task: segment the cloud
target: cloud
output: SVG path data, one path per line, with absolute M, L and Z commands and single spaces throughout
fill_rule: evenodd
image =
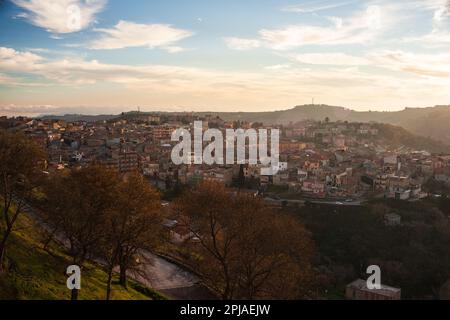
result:
M 319 26 L 299 25 L 289 26 L 285 28 L 272 30 L 264 29 L 259 32 L 262 39 L 270 48 L 278 50 L 286 50 L 307 45 L 332 45 L 343 44 L 364 43 L 373 39 L 379 32 L 382 27 L 382 9 L 378 6 L 369 6 L 366 11 L 357 14 L 347 19 L 332 17 L 330 20 L 334 23 L 330 26 L 324 27 Z
M 348 67 L 369 66 L 392 70 L 397 72 L 401 72 L 415 76 L 420 76 L 426 78 L 432 78 L 439 79 L 446 78 L 450 81 L 450 54 L 445 53 L 439 54 L 421 54 L 413 52 L 406 52 L 398 50 L 383 50 L 369 53 L 361 57 L 340 53 L 321 53 L 299 54 L 288 54 L 283 56 L 293 61 L 304 64 L 317 65 L 322 65 Z
M 166 87 L 168 83 L 175 83 L 179 85 L 188 85 L 196 79 L 202 79 L 202 81 L 216 80 L 218 75 L 226 79 L 233 73 L 217 73 L 213 71 L 196 68 L 159 65 L 134 66 L 119 64 L 108 64 L 100 62 L 96 60 L 86 60 L 74 57 L 67 57 L 63 59 L 47 60 L 40 56 L 30 52 L 17 51 L 11 48 L 0 47 L 0 72 L 18 72 L 38 75 L 62 84 L 93 84 L 99 82 L 108 82 L 133 86 L 146 85 L 156 85 L 163 82 Z
M 274 65 L 270 65 L 263 68 L 266 70 L 275 71 L 281 70 L 285 70 L 291 68 L 291 65 L 289 64 L 278 64 Z
M 40 62 L 43 58 L 33 53 L 29 52 L 20 52 L 10 48 L 0 47 L 0 65 L 2 70 L 7 71 L 12 71 L 12 72 L 23 69 L 32 70 L 36 64 Z
M 416 37 L 408 37 L 403 39 L 404 42 L 411 43 L 411 42 L 421 44 L 419 45 L 426 46 L 432 48 L 446 47 L 450 45 L 450 33 L 446 31 L 442 30 L 433 30 L 433 31 L 425 35 L 420 36 Z
M 72 106 L 68 107 L 56 105 L 42 104 L 38 105 L 34 104 L 19 104 L 14 103 L 10 104 L 0 104 L 0 114 L 10 116 L 15 116 L 19 115 L 31 117 L 37 117 L 45 115 L 58 115 L 73 114 L 96 115 L 100 114 L 99 113 L 97 108 L 97 113 L 92 107 L 86 106 Z M 128 111 L 123 108 L 111 107 L 103 107 L 100 113 L 105 114 L 118 114 L 124 111 Z
M 34 25 L 45 29 L 49 32 L 56 34 L 63 34 L 77 32 L 90 26 L 95 20 L 97 14 L 102 11 L 108 0 L 51 0 L 47 1 L 35 0 L 12 0 L 14 4 L 24 9 L 26 11 L 18 15 L 18 17 L 24 18 Z
M 47 48 L 28 48 L 27 50 L 30 52 L 36 53 L 40 54 L 39 53 L 43 54 L 41 53 L 50 53 L 53 51 Z
M 346 66 L 356 66 L 367 65 L 371 62 L 365 58 L 352 55 L 341 53 L 311 53 L 307 54 L 290 54 L 285 56 L 294 61 L 305 64 L 318 65 L 323 65 Z
M 426 77 L 441 78 L 450 78 L 450 54 L 420 54 L 408 52 L 389 50 L 391 51 L 384 51 L 370 54 L 373 61 L 383 67 L 396 71 L 400 71 Z
M 48 83 L 38 82 L 30 82 L 25 80 L 25 79 L 18 77 L 14 77 L 4 74 L 0 73 L 0 85 L 7 87 L 45 87 L 50 85 Z
M 229 37 L 224 39 L 228 47 L 235 50 L 244 51 L 253 49 L 258 48 L 261 46 L 261 42 L 258 40 L 252 39 L 248 39 L 233 37 Z
M 450 0 L 424 0 L 419 3 L 414 2 L 416 11 L 418 9 L 425 11 L 431 11 L 432 15 L 432 27 L 430 32 L 417 36 L 406 37 L 402 39 L 404 42 L 415 43 L 420 45 L 434 48 L 439 47 L 444 47 L 450 45 Z
M 285 6 L 282 10 L 286 12 L 305 13 L 315 13 L 317 12 L 329 10 L 341 7 L 348 5 L 354 2 L 355 1 L 339 2 L 333 2 L 335 3 L 328 1 L 316 1 L 305 4 L 295 5 Z
M 436 27 L 440 27 L 441 25 L 442 24 L 448 22 L 448 21 L 450 17 L 450 3 L 449 1 L 445 1 L 447 2 L 442 3 L 442 5 L 438 7 L 434 14 L 433 18 L 433 22 L 434 22 Z
M 186 51 L 187 49 L 177 46 L 168 46 L 163 48 L 169 53 L 177 53 Z
M 227 43 L 230 48 L 241 50 L 246 50 L 263 46 L 275 50 L 289 50 L 308 45 L 328 45 L 351 44 L 364 44 L 376 39 L 388 25 L 388 20 L 387 13 L 379 5 L 369 5 L 365 11 L 359 12 L 348 18 L 333 17 L 329 17 L 328 20 L 331 24 L 327 26 L 299 25 L 292 25 L 278 29 L 263 29 L 259 31 L 259 39 L 253 39 L 227 38 Z
M 52 39 L 56 40 L 60 40 L 65 39 L 63 37 L 53 34 L 49 37 Z
M 9 77 L 8 72 L 27 74 L 44 80 L 52 93 L 43 95 L 38 92 L 21 95 L 7 93 L 2 98 L 2 103 L 78 106 L 82 105 L 107 106 L 157 105 L 164 108 L 176 105 L 205 106 L 209 108 L 216 106 L 246 106 L 248 111 L 266 109 L 282 106 L 288 106 L 309 102 L 312 97 L 320 97 L 321 103 L 341 103 L 349 106 L 398 104 L 403 105 L 410 103 L 414 105 L 438 103 L 443 100 L 450 99 L 450 93 L 447 89 L 450 84 L 444 77 L 445 67 L 448 63 L 447 56 L 438 56 L 438 63 L 433 64 L 432 56 L 417 56 L 397 53 L 393 55 L 385 52 L 370 58 L 389 69 L 417 75 L 411 67 L 440 71 L 434 74 L 428 72 L 426 77 L 401 77 L 397 74 L 382 72 L 378 73 L 366 72 L 350 66 L 346 68 L 307 68 L 290 65 L 273 66 L 256 71 L 233 71 L 165 65 L 145 65 L 135 66 L 105 63 L 95 60 L 88 60 L 72 57 L 62 59 L 48 60 L 29 52 L 23 52 L 0 47 L 0 71 Z
M 52 113 L 59 109 L 59 107 L 50 105 L 23 105 L 21 106 L 13 104 L 8 104 L 10 105 L 0 105 L 0 113 L 5 114 L 17 114 L 30 115 L 28 114 L 34 115 L 42 113 Z
M 17 80 L 17 79 L 8 75 L 0 73 L 0 85 L 19 85 L 22 83 L 15 80 Z
M 91 49 L 104 49 L 102 50 L 119 49 L 129 47 L 166 48 L 169 52 L 173 52 L 175 47 L 171 46 L 177 42 L 193 35 L 191 31 L 175 28 L 170 25 L 162 24 L 140 24 L 121 20 L 114 28 L 98 28 L 93 30 L 105 34 L 101 37 L 91 42 L 88 46 Z M 180 51 L 178 48 L 174 51 Z

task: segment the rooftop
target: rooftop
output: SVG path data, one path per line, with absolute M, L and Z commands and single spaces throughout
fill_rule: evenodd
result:
M 349 284 L 347 287 L 364 291 L 375 293 L 381 295 L 387 296 L 391 296 L 401 292 L 401 289 L 388 286 L 384 285 L 381 285 L 381 289 L 369 289 L 367 286 L 367 281 L 360 279 L 357 280 Z

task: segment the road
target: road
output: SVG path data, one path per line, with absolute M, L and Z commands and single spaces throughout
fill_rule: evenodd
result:
M 316 201 L 314 200 L 309 202 L 312 202 L 310 203 L 319 204 L 337 205 L 342 206 L 361 206 L 363 203 L 364 202 L 360 200 L 352 201 L 322 201 L 318 200 Z
M 268 204 L 272 204 L 276 205 L 281 206 L 285 203 L 289 205 L 303 205 L 307 202 L 317 204 L 339 205 L 340 206 L 360 206 L 362 205 L 364 201 L 362 200 L 347 201 L 325 200 L 300 199 L 296 200 L 290 199 L 275 199 L 268 197 L 264 199 Z
M 161 257 L 147 251 L 141 251 L 144 260 L 149 263 L 142 264 L 143 268 L 139 274 L 130 272 L 129 277 L 145 286 L 156 290 L 164 294 L 173 299 L 180 300 L 189 300 L 212 299 L 213 295 L 203 286 L 199 283 L 200 279 L 196 275 L 169 261 Z M 26 202 L 23 202 L 23 211 L 48 231 L 49 227 L 43 222 L 38 213 L 39 212 Z M 57 241 L 67 248 L 69 244 L 61 235 L 57 235 Z
M 149 263 L 144 263 L 143 275 L 130 273 L 129 276 L 140 283 L 150 288 L 152 288 L 174 299 L 185 300 L 211 299 L 215 298 L 205 287 L 200 284 L 200 279 L 192 273 L 176 264 L 171 262 L 164 258 L 151 253 L 147 251 L 141 251 L 140 255 Z

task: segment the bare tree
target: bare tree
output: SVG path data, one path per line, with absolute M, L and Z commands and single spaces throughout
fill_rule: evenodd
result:
M 3 210 L 2 218 L 5 228 L 0 239 L 0 273 L 4 271 L 4 261 L 7 243 L 23 207 L 24 201 L 40 183 L 45 162 L 45 153 L 39 146 L 27 138 L 22 134 L 12 134 L 5 131 L 0 131 L 0 192 L 3 202 Z
M 275 212 L 265 206 L 261 200 L 247 195 L 239 196 L 237 209 L 241 220 L 241 230 L 239 240 L 240 259 L 238 270 L 238 283 L 235 298 L 251 300 L 260 298 L 293 299 L 311 297 L 311 291 L 313 274 L 310 262 L 313 254 L 313 244 L 304 227 L 294 218 L 281 213 Z
M 223 186 L 215 183 L 203 183 L 198 187 L 185 193 L 178 201 L 177 206 L 180 213 L 186 219 L 179 219 L 185 221 L 185 225 L 193 236 L 199 240 L 203 252 L 200 252 L 204 259 L 202 267 L 202 273 L 205 281 L 224 299 L 231 299 L 233 296 L 236 282 L 233 268 L 239 259 L 238 252 L 235 248 L 239 235 L 236 226 L 238 222 L 236 212 L 233 205 L 233 199 Z
M 178 200 L 177 208 L 188 229 L 199 242 L 198 252 L 202 258 L 198 267 L 204 281 L 224 299 L 291 298 L 303 297 L 311 274 L 310 260 L 313 250 L 312 242 L 305 230 L 295 219 L 271 211 L 262 200 L 251 195 L 241 194 L 234 195 L 218 184 L 207 182 L 186 193 Z
M 141 250 L 153 250 L 159 243 L 162 237 L 162 220 L 160 199 L 159 195 L 139 173 L 135 172 L 127 175 L 118 190 L 115 208 L 106 220 L 106 232 L 102 247 L 103 257 L 107 265 L 108 278 L 106 299 L 109 300 L 111 296 L 111 283 L 114 267 L 120 266 L 120 284 L 127 287 L 127 271 L 136 265 L 136 257 Z
M 46 190 L 49 205 L 46 211 L 48 216 L 46 220 L 56 234 L 62 235 L 60 240 L 67 243 L 73 264 L 82 266 L 86 260 L 94 257 L 98 254 L 100 245 L 104 240 L 106 229 L 105 222 L 116 208 L 120 179 L 117 173 L 104 167 L 95 165 L 78 170 L 73 170 L 68 173 L 53 178 Z M 77 290 L 72 290 L 72 299 L 76 300 L 78 294 Z

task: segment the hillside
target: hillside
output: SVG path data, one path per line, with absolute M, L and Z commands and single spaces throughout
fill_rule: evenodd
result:
M 404 146 L 412 149 L 419 150 L 425 150 L 432 153 L 450 153 L 450 145 L 444 143 L 431 138 L 415 135 L 411 133 L 405 129 L 401 127 L 388 124 L 380 124 L 382 123 L 376 125 L 379 131 L 381 139 L 385 140 L 385 144 L 396 148 Z
M 402 127 L 414 134 L 435 139 L 450 145 L 450 106 L 439 106 L 428 108 L 406 108 L 405 110 L 396 112 L 359 112 L 341 107 L 322 105 L 306 105 L 302 106 L 298 106 L 292 109 L 281 111 L 253 113 L 240 112 L 234 113 L 212 113 L 218 115 L 225 120 L 241 120 L 255 122 L 262 122 L 266 124 L 286 124 L 298 122 L 304 120 L 323 120 L 328 117 L 332 121 L 367 122 L 373 122 L 386 123 Z
M 15 231 L 8 242 L 7 265 L 10 271 L 5 275 L 0 275 L 0 300 L 70 300 L 70 292 L 67 288 L 65 270 L 67 266 L 71 264 L 68 257 L 60 247 L 53 246 L 50 253 L 42 249 L 42 239 L 39 227 L 27 216 L 23 214 L 19 218 Z M 82 273 L 82 288 L 79 293 L 79 300 L 103 300 L 105 296 L 107 275 L 97 264 L 87 264 Z M 142 287 L 131 281 L 128 290 L 113 282 L 113 291 L 112 298 L 116 300 L 148 300 L 156 294 L 148 289 Z

